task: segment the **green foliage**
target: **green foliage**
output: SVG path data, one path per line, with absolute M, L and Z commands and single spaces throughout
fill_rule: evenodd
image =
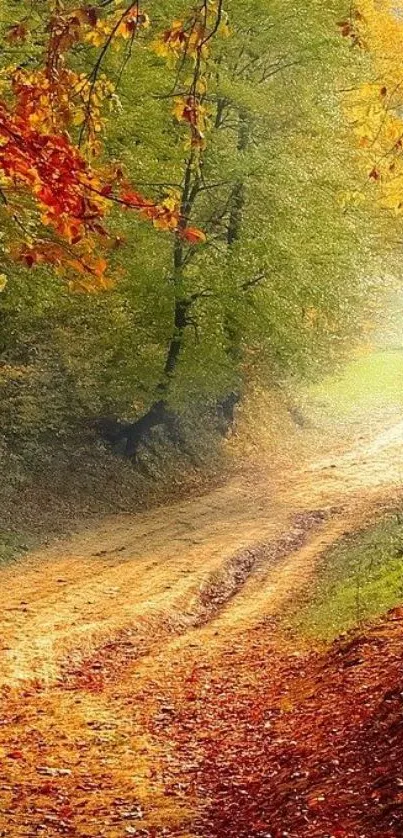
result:
M 9 562 L 29 549 L 34 543 L 29 539 L 24 539 L 21 535 L 11 534 L 7 532 L 0 532 L 0 565 Z
M 336 25 L 345 3 L 307 3 L 234 0 L 230 5 L 232 37 L 216 43 L 209 87 L 212 125 L 203 159 L 202 182 L 189 221 L 208 232 L 208 244 L 188 250 L 179 284 L 173 287 L 173 244 L 169 235 L 159 233 L 133 215 L 115 210 L 111 228 L 123 241 L 111 254 L 111 271 L 116 279 L 114 290 L 96 296 L 72 294 L 44 267 L 30 272 L 17 267 L 0 297 L 1 349 L 1 419 L 6 441 L 19 450 L 35 451 L 35 444 L 81 432 L 90 417 L 113 413 L 131 419 L 141 416 L 154 401 L 172 334 L 175 296 L 196 295 L 175 375 L 169 389 L 169 402 L 190 421 L 244 380 L 279 381 L 288 375 L 309 376 L 329 365 L 360 335 L 360 324 L 374 305 L 380 254 L 378 221 L 363 208 L 343 208 L 340 197 L 354 186 L 356 175 L 354 156 L 339 109 L 338 89 L 356 77 L 355 59 L 338 34 Z M 107 138 L 107 158 L 122 161 L 134 185 L 156 198 L 168 188 L 181 188 L 189 152 L 184 146 L 184 133 L 172 117 L 173 71 L 143 43 L 135 47 L 119 84 Z M 236 240 L 227 246 L 235 186 L 243 189 L 243 203 Z M 189 5 L 168 0 L 158 6 L 158 27 L 162 29 Z M 123 55 L 110 53 L 105 68 L 116 80 Z M 79 47 L 74 60 L 84 70 L 92 56 Z M 240 144 L 242 120 L 247 123 L 248 139 Z M 6 24 L 21 11 L 12 3 Z

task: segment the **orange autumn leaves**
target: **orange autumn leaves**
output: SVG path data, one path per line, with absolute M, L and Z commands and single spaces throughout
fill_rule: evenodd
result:
M 100 192 L 100 182 L 90 168 L 77 147 L 72 144 L 67 134 L 42 132 L 30 127 L 29 119 L 10 112 L 4 104 L 0 104 L 0 168 L 2 175 L 2 191 L 6 205 L 18 223 L 28 233 L 10 250 L 13 256 L 22 258 L 29 266 L 45 262 L 69 273 L 86 274 L 96 280 L 96 286 L 106 287 L 109 283 L 103 278 L 107 265 L 106 260 L 95 256 L 94 235 L 102 231 L 100 223 L 106 213 L 105 199 Z M 32 224 L 28 226 L 34 210 L 39 212 L 41 224 L 50 231 L 48 236 L 39 231 L 31 234 Z
M 170 28 L 164 32 L 162 37 L 155 42 L 153 46 L 156 53 L 165 59 L 171 67 L 179 63 L 183 65 L 188 61 L 193 65 L 193 72 L 184 81 L 184 86 L 187 90 L 174 98 L 173 115 L 178 122 L 187 125 L 190 134 L 189 145 L 196 155 L 206 149 L 206 131 L 209 125 L 209 112 L 207 107 L 208 77 L 208 64 L 210 56 L 210 43 L 214 35 L 225 37 L 229 35 L 228 18 L 220 2 L 211 2 L 207 0 L 194 10 L 187 20 L 174 20 Z
M 18 224 L 19 232 L 28 229 L 26 235 L 20 235 L 19 254 L 29 266 L 47 261 L 63 272 L 79 274 L 78 285 L 88 290 L 109 286 L 107 258 L 99 257 L 99 236 L 106 247 L 114 243 L 104 225 L 105 219 L 113 207 L 119 205 L 135 212 L 158 229 L 173 232 L 192 246 L 204 242 L 205 234 L 197 228 L 189 226 L 181 205 L 181 194 L 170 189 L 157 201 L 146 197 L 132 187 L 118 167 L 96 162 L 102 148 L 100 137 L 107 126 L 104 105 L 109 106 L 114 96 L 114 86 L 104 73 L 94 71 L 78 74 L 67 66 L 66 53 L 79 41 L 106 49 L 115 38 L 134 38 L 139 31 L 149 26 L 149 18 L 136 3 L 124 8 L 120 3 L 110 16 L 102 18 L 94 7 L 83 7 L 69 13 L 52 14 L 48 24 L 49 37 L 42 67 L 28 71 L 20 67 L 10 68 L 8 84 L 2 83 L 0 107 L 0 185 L 4 208 Z M 197 88 L 186 104 L 183 119 L 191 126 L 191 145 L 205 146 L 205 123 L 201 101 L 200 67 L 198 67 Z M 199 8 L 190 20 L 190 34 L 187 41 L 190 51 L 186 58 L 192 65 L 206 53 L 206 38 L 211 35 L 207 22 L 212 10 L 209 2 L 203 29 L 198 24 Z M 10 28 L 6 37 L 14 43 L 24 43 L 30 34 L 25 23 Z M 40 223 L 32 234 L 34 215 Z M 183 56 L 179 51 L 177 60 L 182 62 Z M 12 253 L 15 257 L 17 247 L 14 243 Z M 166 43 L 166 32 L 160 42 Z

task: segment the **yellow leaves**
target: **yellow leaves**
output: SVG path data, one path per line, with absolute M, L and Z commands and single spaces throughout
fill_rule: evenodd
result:
M 200 76 L 197 80 L 196 82 L 195 89 L 197 94 L 202 97 L 206 95 L 207 91 L 207 80 L 204 76 Z
M 67 283 L 69 290 L 79 293 L 98 293 L 99 291 L 108 290 L 112 288 L 114 284 L 112 280 L 105 275 L 108 265 L 104 258 L 95 259 L 88 257 L 80 259 L 72 259 L 67 261 L 64 267 L 72 269 L 74 275 L 69 278 Z
M 175 190 L 170 190 L 161 202 L 152 209 L 147 212 L 147 217 L 151 218 L 154 228 L 167 231 L 175 231 L 178 227 L 180 220 L 180 194 Z
M 90 275 L 86 274 L 81 276 L 77 274 L 77 275 L 67 281 L 67 287 L 71 292 L 80 294 L 95 294 L 104 291 L 110 290 L 115 286 L 111 279 L 104 276 L 95 280 Z M 77 270 L 77 266 L 73 262 L 71 266 L 73 270 Z
M 192 64 L 192 75 L 183 79 L 182 86 L 187 87 L 187 94 L 178 96 L 174 99 L 173 114 L 177 121 L 188 125 L 189 134 L 184 146 L 193 152 L 193 158 L 199 157 L 201 152 L 206 148 L 206 132 L 209 126 L 209 115 L 205 105 L 208 89 L 208 64 L 213 36 L 220 34 L 225 37 L 229 34 L 229 26 L 228 17 L 216 0 L 209 0 L 194 10 L 187 20 L 175 19 L 169 28 L 152 44 L 152 48 L 157 55 L 165 59 L 170 67 L 179 66 L 179 75 L 181 75 L 181 69 Z
M 398 143 L 401 142 L 403 134 L 403 124 L 402 120 L 396 117 L 392 116 L 388 116 L 383 127 L 383 135 L 387 143 L 390 148 L 395 148 Z
M 189 35 L 185 30 L 183 21 L 179 20 L 174 20 L 170 29 L 165 31 L 160 38 L 156 39 L 152 44 L 152 48 L 157 55 L 167 60 L 174 67 L 179 58 L 184 55 L 190 56 L 188 49 Z
M 403 19 L 396 15 L 396 3 L 389 0 L 360 0 L 358 5 L 359 17 L 356 24 L 371 56 L 377 82 L 368 82 L 345 96 L 346 111 L 356 137 L 361 156 L 363 168 L 370 182 L 377 186 L 380 205 L 384 208 L 399 214 L 402 212 L 403 185 L 403 169 L 402 150 L 403 122 L 402 118 L 403 92 L 401 81 L 401 57 L 403 49 Z M 345 200 L 344 206 L 356 202 L 350 195 Z
M 113 84 L 105 74 L 100 74 L 94 83 L 84 72 L 79 74 L 66 67 L 61 67 L 54 79 L 49 78 L 46 70 L 28 71 L 22 68 L 14 69 L 11 76 L 12 91 L 16 100 L 16 113 L 36 132 L 46 134 L 64 131 L 72 127 L 85 126 L 83 137 L 93 155 L 100 150 L 96 136 L 104 130 L 105 124 L 103 109 L 106 104 L 110 105 L 115 89 Z
M 75 126 L 81 126 L 85 121 L 86 115 L 82 109 L 77 109 L 73 116 L 72 121 L 72 125 Z
M 86 34 L 85 41 L 95 47 L 102 47 L 110 38 L 113 42 L 114 46 L 118 46 L 118 42 L 115 38 L 122 38 L 126 40 L 135 36 L 139 30 L 149 28 L 150 24 L 150 17 L 137 6 L 127 12 L 121 9 L 104 19 L 98 19 L 95 26 Z
M 370 183 L 377 189 L 379 203 L 382 208 L 399 215 L 403 213 L 403 88 L 401 80 L 401 56 L 403 52 L 403 17 L 396 14 L 396 0 L 361 0 L 358 4 L 359 15 L 354 24 L 371 56 L 376 82 L 369 81 L 345 96 L 345 106 L 360 152 L 363 170 Z M 355 193 L 348 193 L 340 199 L 341 206 L 346 207 L 361 201 Z M 398 7 L 403 13 L 403 4 L 400 0 Z
M 183 97 L 179 97 L 174 100 L 174 106 L 172 112 L 173 116 L 179 121 L 182 121 L 183 117 L 184 109 L 185 105 L 185 101 Z
M 179 190 L 170 190 L 162 202 L 162 206 L 172 212 L 176 212 L 179 210 L 180 200 L 181 198 Z
M 85 41 L 91 45 L 95 47 L 101 47 L 112 33 L 113 27 L 109 20 L 98 20 L 95 27 L 88 32 L 85 37 Z
M 156 54 L 167 60 L 169 64 L 175 65 L 180 58 L 196 61 L 207 61 L 210 54 L 210 37 L 212 32 L 226 38 L 230 34 L 228 17 L 225 12 L 221 12 L 221 19 L 216 30 L 218 19 L 220 12 L 216 3 L 208 3 L 208 12 L 206 18 L 204 6 L 195 10 L 192 16 L 186 21 L 174 19 L 169 29 L 165 30 L 161 36 L 153 42 L 152 47 Z
M 397 215 L 401 215 L 403 212 L 403 168 L 402 168 L 399 175 L 388 181 L 383 181 L 381 186 L 379 199 L 382 208 L 387 209 L 393 212 Z
M 346 209 L 349 207 L 357 207 L 361 205 L 365 202 L 365 198 L 364 194 L 360 192 L 355 190 L 356 191 L 347 191 L 339 194 L 338 199 L 339 204 L 342 209 Z
M 203 24 L 195 25 L 188 37 L 187 46 L 187 50 L 189 55 L 194 58 L 199 55 L 202 59 L 207 60 L 210 52 L 207 40 L 208 34 Z
M 174 103 L 173 114 L 177 120 L 188 124 L 190 131 L 189 139 L 184 146 L 199 151 L 206 149 L 206 131 L 209 126 L 209 115 L 206 107 L 201 101 L 201 97 L 192 94 L 186 97 L 177 97 Z M 202 77 L 202 89 L 204 89 L 204 80 Z
M 154 203 L 146 199 L 139 193 L 132 190 L 125 185 L 120 197 L 127 207 L 138 211 L 140 217 L 150 221 L 156 229 L 168 232 L 175 232 L 184 240 L 193 245 L 206 241 L 206 237 L 202 231 L 196 228 L 185 226 L 185 220 L 182 215 L 181 210 L 181 194 L 178 190 L 170 189 L 159 203 Z
M 224 12 L 222 14 L 221 23 L 219 24 L 218 31 L 219 36 L 225 39 L 231 37 L 231 32 L 228 13 Z
M 94 293 L 112 288 L 114 282 L 107 275 L 108 264 L 104 256 L 94 256 L 95 240 L 87 239 L 79 250 L 75 253 L 66 250 L 56 242 L 39 241 L 30 247 L 26 246 L 19 255 L 29 267 L 46 263 L 53 265 L 55 272 L 66 279 L 69 290 L 88 293 Z
M 2 293 L 5 289 L 7 285 L 8 281 L 8 277 L 3 273 L 0 273 L 0 293 Z
M 205 106 L 201 104 L 199 98 L 191 95 L 186 97 L 178 97 L 175 101 L 173 111 L 173 113 L 177 120 L 187 122 L 189 125 L 197 127 L 200 131 L 204 131 L 206 129 L 207 117 L 207 111 Z

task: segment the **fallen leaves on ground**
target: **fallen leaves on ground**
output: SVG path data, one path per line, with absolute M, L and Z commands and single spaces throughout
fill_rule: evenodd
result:
M 84 661 L 82 677 L 64 675 L 51 687 L 32 682 L 19 690 L 4 688 L 0 721 L 1 794 L 0 832 L 3 836 L 70 835 L 85 838 L 123 838 L 127 835 L 148 838 L 167 836 L 211 838 L 392 838 L 403 835 L 403 608 L 390 612 L 385 619 L 357 634 L 343 638 L 323 653 L 296 651 L 288 639 L 281 638 L 275 620 L 266 620 L 243 634 L 232 635 L 224 652 L 203 646 L 203 629 L 165 652 L 139 661 L 124 653 L 128 642 L 125 636 L 108 645 L 96 655 L 97 690 L 86 676 L 91 661 Z M 111 665 L 111 652 L 117 661 L 114 675 Z
M 398 608 L 364 634 L 338 641 L 326 654 L 279 653 L 274 635 L 275 627 L 271 622 L 245 637 L 237 649 L 229 648 L 217 672 L 207 664 L 196 665 L 185 677 L 170 714 L 159 714 L 154 721 L 154 733 L 178 744 L 177 773 L 172 772 L 166 793 L 187 796 L 199 802 L 194 824 L 195 834 L 209 838 L 306 838 L 313 836 L 324 838 L 398 838 L 403 832 L 403 610 Z

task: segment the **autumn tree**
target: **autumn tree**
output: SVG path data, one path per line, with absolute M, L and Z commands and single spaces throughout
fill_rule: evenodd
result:
M 11 8 L 4 23 L 2 139 L 0 165 L 3 171 L 4 275 L 10 279 L 2 296 L 3 360 L 18 375 L 11 388 L 14 394 L 28 388 L 36 407 L 21 423 L 34 429 L 43 423 L 53 431 L 96 416 L 120 418 L 112 433 L 124 435 L 128 452 L 138 454 L 160 434 L 183 447 L 186 416 L 228 410 L 252 377 L 272 385 L 290 374 L 309 375 L 336 357 L 357 335 L 360 316 L 372 294 L 374 270 L 370 258 L 376 233 L 365 207 L 346 202 L 344 195 L 357 181 L 357 164 L 340 108 L 339 89 L 354 72 L 354 54 L 337 30 L 344 4 L 335 1 L 323 9 L 289 3 L 233 0 L 230 10 L 219 3 L 170 2 L 155 10 L 125 3 L 79 8 L 74 3 Z M 14 424 L 19 401 L 6 398 Z M 104 293 L 77 295 L 76 290 L 94 291 L 104 288 Z M 57 375 L 58 400 L 51 401 Z
M 202 231 L 188 229 L 177 198 L 170 194 L 156 201 L 131 188 L 119 165 L 101 157 L 103 149 L 101 137 L 106 125 L 105 108 L 118 102 L 114 84 L 103 71 L 103 63 L 109 51 L 119 46 L 121 40 L 129 40 L 131 48 L 141 32 L 149 26 L 149 16 L 140 9 L 138 2 L 107 4 L 100 11 L 94 6 L 63 4 L 56 1 L 32 7 L 22 19 L 5 27 L 5 41 L 11 45 L 24 47 L 32 38 L 39 39 L 39 58 L 31 64 L 32 55 L 28 54 L 28 61 L 3 67 L 3 99 L 0 106 L 0 154 L 1 192 L 4 213 L 11 219 L 23 244 L 6 248 L 12 258 L 22 258 L 29 265 L 46 262 L 86 277 L 80 283 L 89 289 L 108 286 L 104 276 L 107 265 L 106 258 L 93 256 L 100 246 L 99 237 L 108 238 L 108 231 L 103 225 L 111 205 L 117 204 L 134 211 L 154 224 L 158 229 L 175 231 L 177 237 L 196 243 L 204 238 Z M 207 1 L 189 15 L 183 50 L 193 56 L 204 49 L 218 27 L 222 12 L 220 4 L 216 7 Z M 80 47 L 93 45 L 98 49 L 98 54 L 80 68 Z M 48 13 L 41 25 L 39 18 L 44 6 Z
M 377 201 L 382 209 L 391 211 L 391 215 L 400 216 L 403 211 L 403 139 L 401 59 L 403 44 L 403 4 L 384 0 L 377 2 L 373 0 L 363 0 L 356 4 L 349 18 L 339 22 L 341 34 L 366 61 L 365 81 L 345 93 L 345 105 L 347 117 L 356 137 L 362 169 L 368 180 L 360 190 L 364 201 L 366 192 Z M 357 200 L 357 196 L 353 194 L 350 199 Z

